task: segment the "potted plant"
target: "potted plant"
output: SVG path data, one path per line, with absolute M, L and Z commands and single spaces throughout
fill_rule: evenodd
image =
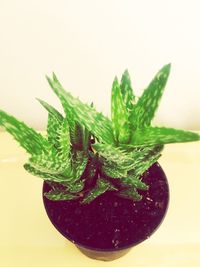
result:
M 111 107 L 111 119 L 96 111 L 94 107 L 83 103 L 63 89 L 55 74 L 51 78 L 47 77 L 50 86 L 59 98 L 64 109 L 65 115 L 63 115 L 46 102 L 38 100 L 48 112 L 48 122 L 46 134 L 42 135 L 14 117 L 0 110 L 0 123 L 19 143 L 30 155 L 29 161 L 23 167 L 30 173 L 43 179 L 43 199 L 45 208 L 51 221 L 61 234 L 74 243 L 83 253 L 92 258 L 102 260 L 113 260 L 125 254 L 133 246 L 147 239 L 157 228 L 163 219 L 167 209 L 169 198 L 169 190 L 166 177 L 161 167 L 157 162 L 161 154 L 164 144 L 176 142 L 186 142 L 200 140 L 200 134 L 171 128 L 159 127 L 153 127 L 151 123 L 162 95 L 170 72 L 170 63 L 159 71 L 144 91 L 141 97 L 137 99 L 133 92 L 128 71 L 124 71 L 120 83 L 116 77 L 112 85 Z

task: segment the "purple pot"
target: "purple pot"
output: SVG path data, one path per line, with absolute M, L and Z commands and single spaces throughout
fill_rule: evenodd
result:
M 115 192 L 107 192 L 97 198 L 89 204 L 80 204 L 80 200 L 66 201 L 52 201 L 44 197 L 44 193 L 50 191 L 50 186 L 44 182 L 43 187 L 43 200 L 46 211 L 50 220 L 57 230 L 66 238 L 72 242 L 87 256 L 94 259 L 107 261 L 116 259 L 124 255 L 134 246 L 150 237 L 160 225 L 166 213 L 169 200 L 169 189 L 167 179 L 160 165 L 156 163 L 143 175 L 142 179 L 149 187 L 149 191 L 138 191 L 143 197 L 142 201 L 137 202 L 117 196 Z

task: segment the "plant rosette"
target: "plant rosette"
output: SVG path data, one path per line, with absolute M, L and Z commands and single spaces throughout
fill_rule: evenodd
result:
M 47 77 L 50 86 L 61 101 L 64 111 L 64 116 L 47 102 L 37 99 L 48 112 L 48 121 L 46 135 L 41 134 L 9 114 L 0 109 L 0 126 L 3 126 L 30 155 L 28 162 L 24 164 L 24 168 L 30 173 L 43 179 L 43 200 L 45 208 L 50 220 L 59 232 L 72 242 L 86 255 L 91 258 L 106 261 L 116 259 L 127 253 L 132 247 L 149 238 L 162 222 L 167 210 L 169 199 L 169 192 L 168 183 L 164 172 L 158 162 L 165 144 L 171 143 L 196 141 L 200 140 L 200 135 L 193 132 L 170 128 L 152 126 L 152 121 L 163 93 L 170 71 L 170 64 L 167 64 L 158 72 L 139 98 L 134 95 L 128 71 L 124 71 L 120 83 L 116 77 L 112 85 L 111 104 L 111 119 L 97 111 L 92 105 L 85 104 L 64 90 L 54 73 L 52 78 Z

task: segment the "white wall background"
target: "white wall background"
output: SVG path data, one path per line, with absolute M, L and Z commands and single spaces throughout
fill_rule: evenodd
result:
M 113 79 L 116 74 L 120 76 L 127 67 L 132 77 L 132 82 L 138 95 L 147 85 L 157 71 L 168 62 L 172 62 L 172 71 L 156 120 L 159 124 L 188 129 L 200 129 L 200 0 L 170 0 L 166 1 L 158 0 L 83 0 L 0 0 L 0 108 L 5 110 L 39 129 L 44 129 L 46 122 L 46 113 L 35 99 L 36 96 L 43 99 L 60 108 L 58 100 L 49 87 L 45 79 L 45 75 L 55 71 L 65 87 L 75 95 L 88 102 L 94 102 L 98 109 L 106 114 L 110 113 L 110 90 Z

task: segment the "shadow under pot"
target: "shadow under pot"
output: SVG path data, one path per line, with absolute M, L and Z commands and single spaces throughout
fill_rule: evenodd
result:
M 76 245 L 82 253 L 93 259 L 106 261 L 110 261 L 118 258 L 126 254 L 131 248 L 150 237 L 162 222 L 167 210 L 169 199 L 169 189 L 167 179 L 160 165 L 156 162 L 143 175 L 142 179 L 149 187 L 149 191 L 138 191 L 143 196 L 142 200 L 138 202 L 120 197 L 111 191 L 105 193 L 97 198 L 89 204 L 80 204 L 80 200 L 66 201 L 52 201 L 44 197 L 44 193 L 48 192 L 51 188 L 45 181 L 43 185 L 43 200 L 46 211 L 50 220 L 57 230 L 66 238 Z

